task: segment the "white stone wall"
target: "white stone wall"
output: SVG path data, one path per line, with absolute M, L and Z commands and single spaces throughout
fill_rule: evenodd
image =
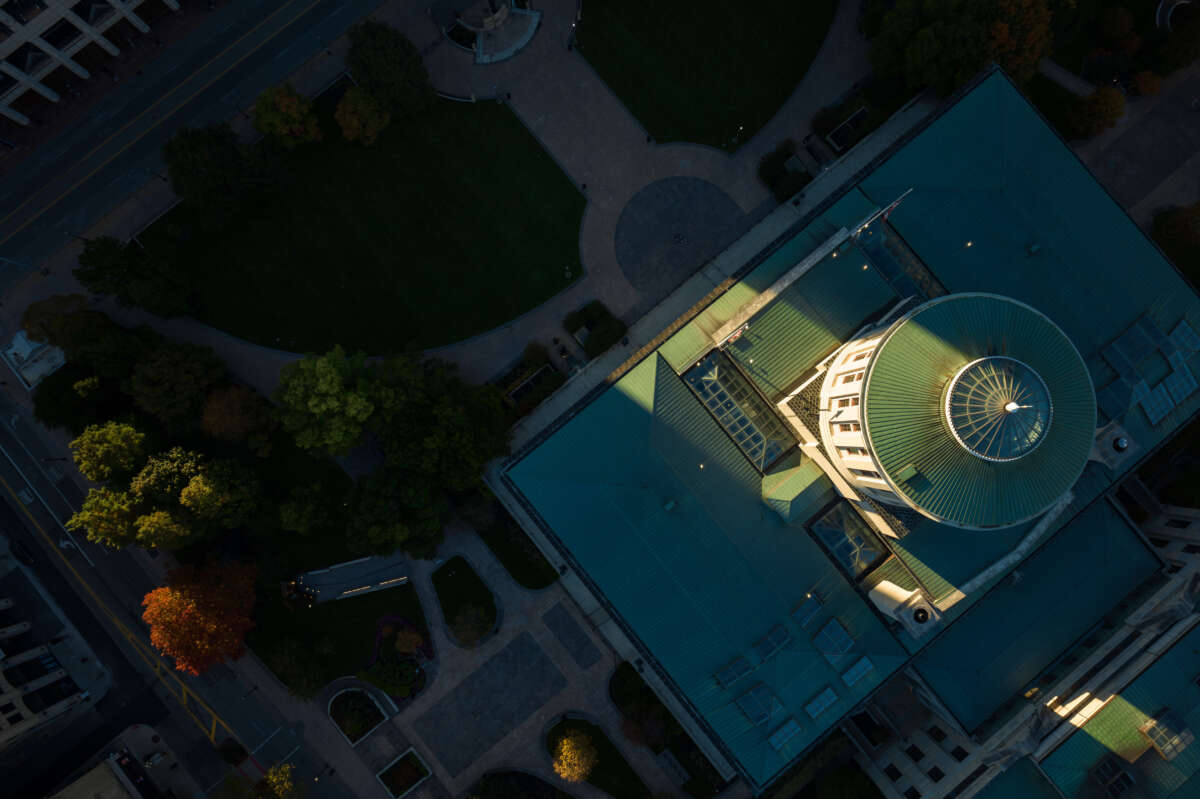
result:
M 58 68 L 65 68 L 83 80 L 90 77 L 89 71 L 73 59 L 76 54 L 93 42 L 115 57 L 121 50 L 104 34 L 123 18 L 144 34 L 150 27 L 134 12 L 145 0 L 105 0 L 112 10 L 89 23 L 71 9 L 76 3 L 71 0 L 38 0 L 29 2 L 10 2 L 0 5 L 0 23 L 8 33 L 0 42 L 0 73 L 15 81 L 0 93 L 0 115 L 22 125 L 28 125 L 31 121 L 12 106 L 27 91 L 33 91 L 54 102 L 60 101 L 60 95 L 44 83 L 45 79 Z M 79 34 L 59 49 L 43 38 L 50 29 L 64 20 Z M 27 44 L 47 57 L 38 64 L 13 63 L 12 57 Z M 161 0 L 172 10 L 179 10 L 178 0 Z M 23 14 L 22 20 L 13 14 Z

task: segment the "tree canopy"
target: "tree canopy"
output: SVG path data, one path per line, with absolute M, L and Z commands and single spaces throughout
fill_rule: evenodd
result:
M 204 433 L 219 440 L 233 442 L 245 442 L 251 451 L 261 457 L 269 456 L 271 448 L 271 432 L 275 425 L 270 404 L 263 396 L 241 384 L 214 388 L 205 400 L 201 416 L 201 427 Z
M 1125 109 L 1125 98 L 1120 90 L 1112 86 L 1100 86 L 1087 97 L 1076 100 L 1067 113 L 1067 135 L 1073 138 L 1090 138 L 1117 124 Z
M 359 86 L 352 86 L 344 93 L 335 110 L 335 118 L 341 129 L 344 139 L 351 142 L 360 142 L 365 145 L 372 145 L 390 122 L 390 116 L 379 101 L 374 98 L 368 91 Z
M 103 482 L 113 479 L 119 480 L 128 477 L 141 468 L 146 458 L 144 434 L 128 423 L 109 421 L 102 424 L 89 426 L 70 445 L 75 463 L 81 473 L 90 481 Z
M 264 135 L 274 137 L 289 149 L 299 144 L 321 141 L 322 133 L 312 100 L 296 91 L 289 83 L 268 88 L 259 95 L 253 109 L 253 117 L 255 128 Z
M 175 270 L 168 264 L 157 260 L 136 243 L 123 243 L 109 235 L 87 240 L 79 257 L 79 266 L 74 269 L 75 276 L 89 291 L 100 294 L 112 294 L 121 305 L 139 307 L 161 316 L 170 317 L 189 311 L 191 290 L 189 279 Z
M 182 128 L 164 145 L 163 153 L 172 187 L 179 196 L 188 203 L 196 219 L 207 226 L 223 225 L 242 207 L 255 192 L 269 186 L 277 186 L 286 177 L 276 147 L 264 146 L 269 140 L 253 145 L 243 145 L 227 122 L 198 128 Z
M 151 456 L 143 467 L 132 479 L 130 485 L 131 492 L 143 500 L 159 507 L 173 507 L 179 505 L 182 492 L 192 479 L 200 474 L 204 457 L 198 453 L 176 446 L 166 452 Z
M 556 774 L 565 781 L 575 783 L 586 781 L 597 764 L 599 759 L 598 752 L 588 733 L 578 729 L 569 729 L 560 736 L 555 745 L 553 765 Z
M 136 518 L 134 524 L 136 535 L 135 540 L 138 545 L 147 548 L 175 549 L 190 543 L 194 538 L 195 530 L 179 512 L 159 509 L 151 511 Z
M 991 61 L 998 62 L 1020 84 L 1036 73 L 1037 64 L 1049 51 L 1051 43 L 1051 12 L 1045 0 L 900 0 L 884 15 L 871 49 L 871 59 L 879 75 L 902 75 L 910 89 L 917 90 L 930 86 L 944 96 L 971 78 Z
M 209 348 L 183 342 L 165 340 L 148 352 L 134 367 L 128 382 L 128 390 L 136 406 L 173 429 L 193 428 L 199 421 L 201 407 L 210 389 L 226 378 L 225 366 Z
M 339 346 L 325 355 L 308 357 L 283 367 L 275 396 L 280 421 L 301 448 L 333 454 L 345 454 L 360 442 L 367 423 L 375 409 L 364 355 L 348 356 Z
M 228 529 L 234 529 L 244 524 L 256 511 L 260 498 L 260 487 L 258 479 L 251 470 L 235 460 L 219 460 L 204 464 L 182 489 L 179 496 L 181 505 L 193 513 L 197 519 Z
M 254 625 L 251 614 L 255 598 L 254 588 L 255 570 L 253 566 L 240 564 L 214 565 L 199 568 L 186 566 L 171 572 L 165 586 L 148 593 L 143 600 L 143 619 L 150 627 L 150 641 L 160 652 L 174 659 L 178 670 L 197 676 L 224 660 L 240 657 L 245 650 L 244 637 Z
M 347 65 L 356 82 L 394 115 L 408 116 L 418 112 L 434 99 L 434 92 L 420 54 L 403 34 L 388 25 L 370 19 L 349 30 L 350 47 L 347 57 Z
M 348 500 L 347 538 L 351 550 L 364 553 L 388 554 L 399 548 L 419 559 L 432 557 L 443 538 L 442 526 L 449 508 L 444 497 L 427 479 L 399 480 L 387 470 L 383 469 L 357 480 Z
M 134 525 L 139 506 L 138 500 L 127 492 L 113 490 L 107 487 L 90 489 L 79 511 L 75 512 L 66 523 L 68 530 L 83 531 L 89 540 L 114 548 L 119 549 L 136 542 L 136 532 Z

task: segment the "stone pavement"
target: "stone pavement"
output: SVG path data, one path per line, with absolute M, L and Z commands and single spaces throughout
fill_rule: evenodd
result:
M 432 799 L 442 787 L 458 797 L 485 773 L 501 770 L 525 771 L 560 786 L 543 743 L 546 733 L 565 714 L 583 717 L 600 726 L 652 792 L 675 796 L 680 791 L 647 748 L 630 744 L 620 732 L 621 715 L 608 695 L 608 682 L 618 662 L 613 652 L 582 615 L 559 582 L 535 592 L 518 585 L 473 530 L 458 522 L 449 525 L 439 561 L 414 561 L 410 577 L 426 615 L 437 656 L 436 676 L 423 693 L 391 720 L 432 769 L 438 785 L 423 786 L 414 794 L 421 799 Z M 501 628 L 481 645 L 467 650 L 448 638 L 431 576 L 441 561 L 459 555 L 464 557 L 495 596 Z M 585 784 L 569 786 L 569 792 L 579 799 L 608 796 Z

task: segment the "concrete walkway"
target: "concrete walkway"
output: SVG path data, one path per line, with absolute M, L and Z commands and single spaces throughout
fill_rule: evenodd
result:
M 449 638 L 431 577 L 439 562 L 414 561 L 410 578 L 420 598 L 437 653 L 437 675 L 425 691 L 391 720 L 431 767 L 438 781 L 451 795 L 460 796 L 484 774 L 500 770 L 518 770 L 534 774 L 552 785 L 561 785 L 579 799 L 608 796 L 587 784 L 566 786 L 554 774 L 542 743 L 546 732 L 565 714 L 581 715 L 598 724 L 653 793 L 676 795 L 679 791 L 646 747 L 631 745 L 620 732 L 621 716 L 608 695 L 608 683 L 618 660 L 602 638 L 598 636 L 559 583 L 539 591 L 530 591 L 518 585 L 477 535 L 462 523 L 450 524 L 441 552 L 442 560 L 462 554 L 494 594 L 500 616 L 500 629 L 477 648 L 465 649 Z M 566 680 L 565 686 L 459 774 L 451 774 L 422 739 L 417 722 L 429 710 L 461 688 L 462 684 L 517 638 L 528 633 Z M 557 606 L 564 608 L 600 655 L 588 668 L 580 668 L 573 654 L 547 625 L 542 616 Z M 472 718 L 460 718 L 462 738 L 470 737 Z M 512 680 L 521 680 L 522 674 L 515 673 Z M 432 785 L 427 796 L 434 796 Z
M 543 15 L 541 30 L 517 56 L 500 64 L 475 65 L 472 56 L 444 40 L 421 4 L 391 0 L 373 15 L 400 28 L 423 50 L 432 81 L 444 93 L 466 97 L 503 97 L 588 199 L 580 231 L 580 256 L 586 275 L 546 303 L 501 328 L 429 353 L 458 364 L 467 379 L 482 381 L 493 376 L 518 357 L 529 340 L 551 345 L 553 337 L 563 337 L 561 322 L 566 313 L 596 298 L 630 322 L 664 298 L 636 290 L 627 278 L 618 259 L 615 242 L 622 211 L 639 191 L 665 178 L 686 177 L 705 181 L 730 198 L 741 212 L 743 229 L 761 217 L 774 204 L 754 174 L 758 159 L 785 137 L 800 139 L 809 132 L 808 122 L 818 108 L 835 100 L 867 73 L 866 44 L 855 29 L 860 0 L 841 2 L 827 38 L 805 77 L 777 115 L 734 155 L 700 145 L 680 144 L 657 145 L 580 54 L 565 47 L 576 12 L 575 0 L 543 0 L 537 4 Z M 146 322 L 172 336 L 213 347 L 239 378 L 268 394 L 277 383 L 279 369 L 298 355 L 247 343 L 190 319 L 164 321 L 129 309 L 113 309 L 120 322 Z M 0 320 L 9 331 L 17 327 L 21 311 L 29 302 L 52 294 L 81 290 L 70 275 L 81 245 L 78 240 L 41 265 L 50 275 L 35 274 L 10 292 L 0 310 Z M 175 200 L 167 184 L 152 177 L 145 186 L 86 233 L 87 237 L 108 234 L 126 238 L 149 224 Z M 316 92 L 340 72 L 346 47 L 344 36 L 290 78 L 301 91 Z M 709 253 L 692 263 L 681 264 L 678 283 L 717 253 Z M 247 128 L 246 119 L 234 117 L 235 128 Z

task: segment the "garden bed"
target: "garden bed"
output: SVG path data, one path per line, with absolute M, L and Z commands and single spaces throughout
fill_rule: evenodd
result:
M 430 637 L 415 589 L 408 583 L 391 588 L 295 610 L 288 609 L 279 597 L 278 589 L 261 597 L 255 618 L 256 626 L 248 636 L 249 645 L 288 687 L 293 694 L 303 697 L 312 697 L 326 684 L 339 677 L 358 674 L 370 665 L 377 655 L 380 620 L 397 617 L 408 620 L 427 642 Z
M 385 720 L 385 715 L 372 698 L 362 690 L 348 689 L 337 694 L 331 699 L 328 710 L 331 718 L 353 746 Z
M 646 746 L 656 754 L 668 749 L 689 775 L 689 780 L 681 788 L 696 799 L 710 799 L 720 791 L 725 782 L 679 723 L 642 679 L 633 666 L 627 662 L 621 662 L 615 671 L 609 683 L 610 696 L 624 717 L 622 731 L 632 743 Z
M 526 589 L 539 590 L 552 585 L 558 578 L 558 572 L 541 553 L 533 542 L 498 500 L 489 491 L 485 490 L 479 500 L 486 510 L 482 518 L 476 520 L 476 532 L 515 581 Z
M 877 78 L 860 85 L 840 101 L 817 112 L 812 121 L 813 130 L 828 141 L 834 141 L 835 152 L 843 153 L 881 126 L 914 96 L 913 92 L 907 90 L 900 79 L 881 79 Z
M 567 718 L 558 723 L 548 731 L 545 743 L 546 749 L 552 758 L 559 739 L 568 732 L 578 731 L 587 735 L 597 751 L 598 757 L 596 764 L 586 779 L 588 783 L 618 799 L 649 799 L 652 793 L 600 728 L 583 720 Z
M 429 769 L 415 751 L 410 749 L 378 773 L 377 777 L 392 796 L 399 799 L 408 793 L 429 777 L 430 773 Z
M 503 394 L 506 402 L 518 418 L 528 414 L 538 405 L 566 382 L 567 377 L 554 367 L 545 348 L 536 343 L 530 343 L 526 348 L 524 355 L 517 365 L 494 382 Z
M 432 580 L 447 625 L 457 642 L 466 647 L 475 646 L 495 628 L 497 613 L 494 596 L 463 557 L 456 555 L 433 572 Z

